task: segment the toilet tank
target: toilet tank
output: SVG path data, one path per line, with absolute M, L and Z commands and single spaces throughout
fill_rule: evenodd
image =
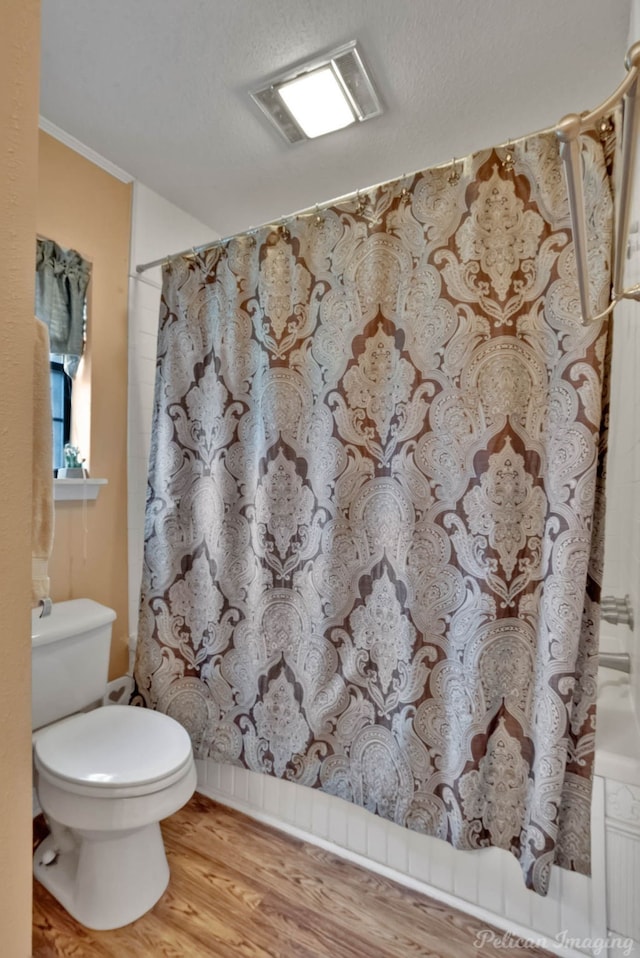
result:
M 102 700 L 107 683 L 112 624 L 116 617 L 114 611 L 90 599 L 77 599 L 53 604 L 51 614 L 41 618 L 38 609 L 32 610 L 32 729 L 37 729 L 88 707 Z

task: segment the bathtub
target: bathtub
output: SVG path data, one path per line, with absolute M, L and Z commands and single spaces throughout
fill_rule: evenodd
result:
M 630 676 L 614 670 L 600 667 L 598 675 L 598 706 L 596 724 L 595 784 L 604 783 L 605 884 L 608 937 L 617 936 L 618 947 L 609 949 L 610 958 L 624 953 L 619 941 L 633 938 L 634 944 L 628 954 L 640 958 L 640 849 L 640 723 L 634 707 Z M 620 640 L 609 634 L 601 637 L 601 651 L 625 652 Z
M 630 675 L 606 668 L 600 668 L 598 675 L 598 699 L 596 725 L 596 741 L 595 774 L 604 778 L 640 788 L 640 724 L 633 706 L 630 679 Z M 601 651 L 624 652 L 620 639 L 611 635 L 603 635 L 600 642 Z

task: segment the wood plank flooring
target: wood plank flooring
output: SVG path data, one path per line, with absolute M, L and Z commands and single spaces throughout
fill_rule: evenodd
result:
M 162 824 L 171 872 L 169 890 L 149 913 L 125 928 L 104 932 L 89 931 L 75 922 L 36 880 L 34 889 L 33 958 L 257 958 L 488 958 L 511 950 L 505 942 L 474 947 L 477 932 L 487 925 L 368 871 L 196 794 L 186 807 Z M 539 958 L 547 953 L 524 944 L 512 945 L 519 958 Z

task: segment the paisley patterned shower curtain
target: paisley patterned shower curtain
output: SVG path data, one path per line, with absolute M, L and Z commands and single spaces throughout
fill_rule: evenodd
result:
M 454 166 L 426 171 L 279 228 L 269 228 L 165 268 L 145 534 L 146 540 L 134 701 L 173 715 L 190 730 L 196 754 L 325 790 L 393 821 L 467 849 L 496 845 L 518 857 L 527 885 L 544 895 L 553 863 L 588 874 L 602 523 L 603 414 L 608 357 L 607 322 L 581 323 L 564 176 L 552 134 L 475 154 Z M 592 300 L 599 310 L 608 304 L 612 204 L 607 159 L 597 138 L 583 138 Z

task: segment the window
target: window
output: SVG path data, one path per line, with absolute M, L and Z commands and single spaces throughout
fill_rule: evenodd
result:
M 50 371 L 51 401 L 53 432 L 53 470 L 64 467 L 64 445 L 70 441 L 71 409 L 71 397 L 72 379 L 65 373 L 63 364 L 64 356 L 51 353 L 50 358 Z
M 50 347 L 50 378 L 53 436 L 53 471 L 64 468 L 64 445 L 70 441 L 72 411 L 71 407 L 72 379 L 77 383 L 73 398 L 76 403 L 83 393 L 82 384 L 75 379 L 84 352 L 86 335 L 87 301 L 86 295 L 91 273 L 91 263 L 83 258 L 76 250 L 66 249 L 49 239 L 38 237 L 36 243 L 35 315 L 48 326 Z M 73 427 L 74 437 L 80 439 L 78 423 L 74 421 Z

